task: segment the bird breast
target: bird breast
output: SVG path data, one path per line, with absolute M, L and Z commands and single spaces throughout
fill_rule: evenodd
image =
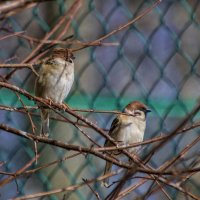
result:
M 41 68 L 39 82 L 43 89 L 42 94 L 38 95 L 44 98 L 49 98 L 53 100 L 58 103 L 62 103 L 62 102 L 67 96 L 72 86 L 74 79 L 74 63 L 72 63 L 62 60 L 64 59 L 56 58 L 58 59 L 54 59 L 52 63 L 44 63 Z
M 130 144 L 143 141 L 144 133 L 146 125 L 146 122 L 142 120 L 137 118 L 138 117 L 134 117 L 126 116 L 124 114 L 123 118 L 127 119 L 126 120 L 122 119 L 122 121 L 118 136 L 117 141 L 123 141 L 124 144 Z M 135 150 L 138 148 L 133 148 L 129 150 L 131 151 Z

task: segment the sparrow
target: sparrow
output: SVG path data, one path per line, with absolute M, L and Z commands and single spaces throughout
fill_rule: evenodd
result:
M 69 49 L 57 48 L 55 48 L 50 56 L 41 61 L 40 65 L 39 76 L 36 80 L 35 85 L 35 94 L 36 96 L 50 100 L 60 104 L 62 103 L 69 93 L 73 84 L 74 80 L 74 63 L 73 61 L 74 57 L 72 53 Z M 49 109 L 41 108 L 41 136 L 48 137 L 49 133 Z M 38 105 L 41 106 L 40 102 Z
M 116 118 L 112 121 L 111 127 L 109 131 L 109 136 L 113 138 L 117 144 L 121 144 L 126 145 L 138 142 L 142 142 L 143 140 L 145 130 L 146 126 L 146 117 L 148 112 L 150 112 L 150 111 L 147 106 L 142 103 L 138 101 L 136 101 L 129 103 L 124 109 L 124 110 L 122 114 L 118 114 Z M 104 171 L 104 175 L 110 172 L 112 167 L 112 163 L 107 161 L 105 167 Z M 133 154 L 137 153 L 139 147 L 128 148 L 129 153 Z M 105 147 L 114 146 L 114 144 L 108 140 L 106 140 L 104 146 Z M 120 152 L 118 151 L 113 151 L 110 155 L 115 157 L 120 156 Z M 110 186 L 109 185 L 109 180 L 108 178 L 103 181 L 103 185 L 106 187 Z

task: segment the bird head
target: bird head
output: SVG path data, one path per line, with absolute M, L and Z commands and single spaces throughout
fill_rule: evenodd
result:
M 73 63 L 73 61 L 75 58 L 71 50 L 66 48 L 67 49 L 61 48 L 55 48 L 54 50 L 53 48 L 52 57 L 55 58 L 60 58 L 71 63 Z
M 150 108 L 149 110 L 148 107 L 146 105 L 138 101 L 135 101 L 130 103 L 125 107 L 124 112 L 128 114 L 133 115 L 133 116 L 141 119 L 144 120 L 146 119 L 146 116 L 148 112 L 151 112 Z

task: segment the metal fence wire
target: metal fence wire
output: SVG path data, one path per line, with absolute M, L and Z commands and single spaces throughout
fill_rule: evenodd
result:
M 121 111 L 126 104 L 134 100 L 142 101 L 151 108 L 152 112 L 148 116 L 144 140 L 169 135 L 191 112 L 198 103 L 200 91 L 200 4 L 199 0 L 164 0 L 139 20 L 122 30 L 102 41 L 102 45 L 94 45 L 75 52 L 75 80 L 72 89 L 65 102 L 73 109 L 86 109 L 110 111 L 115 110 Z M 32 194 L 54 191 L 53 195 L 35 196 L 35 199 L 51 200 L 66 199 L 76 200 L 105 199 L 110 192 L 114 189 L 117 182 L 109 188 L 103 188 L 98 180 L 75 189 L 74 186 L 89 180 L 102 176 L 106 161 L 92 154 L 69 150 L 38 142 L 37 146 L 39 159 L 30 163 L 35 156 L 33 141 L 26 139 L 1 128 L 5 125 L 25 132 L 32 133 L 30 119 L 26 112 L 19 112 L 25 105 L 34 108 L 35 102 L 13 89 L 8 89 L 1 84 L 0 93 L 0 122 L 1 126 L 0 135 L 0 199 L 4 200 Z M 33 1 L 15 1 L 0 1 L 0 59 L 1 65 L 5 64 L 34 63 L 37 59 L 28 60 L 27 58 L 43 40 L 55 40 L 72 17 L 70 25 L 59 40 L 74 35 L 69 41 L 80 41 L 84 42 L 93 41 L 114 30 L 139 15 L 156 1 L 144 0 L 88 0 L 84 1 L 78 0 Z M 195 169 L 193 173 L 189 172 L 176 177 L 165 174 L 163 179 L 175 184 L 177 188 L 171 186 L 159 180 L 148 180 L 142 184 L 142 177 L 148 176 L 144 173 L 139 172 L 126 182 L 125 188 L 141 183 L 127 195 L 120 199 L 200 199 L 200 186 L 198 170 L 199 157 L 198 138 L 199 133 L 198 126 L 199 114 L 191 116 L 187 122 L 187 126 L 191 125 L 193 128 L 172 138 L 154 153 L 148 163 L 155 170 L 173 159 L 178 159 L 167 170 L 176 172 L 180 170 Z M 82 132 L 70 123 L 51 119 L 51 128 L 50 138 L 70 144 L 88 148 L 95 148 L 88 137 L 103 147 L 105 138 L 91 129 L 81 126 Z M 1 83 L 11 84 L 25 90 L 34 96 L 34 84 L 36 76 L 29 68 L 18 69 L 11 77 L 6 76 L 14 69 L 6 68 L 0 68 Z M 104 130 L 108 130 L 115 115 L 111 113 L 81 112 L 75 111 Z M 38 136 L 40 126 L 39 109 L 30 109 L 31 116 Z M 45 38 L 60 21 L 64 17 L 67 22 L 62 24 L 51 36 Z M 147 154 L 154 144 L 144 145 L 141 155 Z M 67 113 L 63 113 L 68 119 L 79 122 L 76 118 Z M 111 182 L 120 180 L 121 174 L 111 178 Z M 72 186 L 72 188 L 61 192 L 60 189 Z M 114 166 L 112 171 L 118 170 L 120 166 Z M 66 47 L 78 47 L 77 43 Z M 14 2 L 21 6 L 11 7 Z M 44 167 L 34 172 L 38 167 Z M 43 44 L 43 48 L 50 44 Z M 16 112 L 10 108 L 17 108 Z M 57 118 L 55 112 L 52 117 Z M 71 13 L 68 11 L 74 6 Z M 58 43 L 58 46 L 67 46 Z M 83 134 L 83 130 L 87 135 Z

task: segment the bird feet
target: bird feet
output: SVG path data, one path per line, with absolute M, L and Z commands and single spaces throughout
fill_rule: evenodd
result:
M 43 127 L 42 125 L 41 129 L 40 134 L 41 137 L 48 138 L 49 136 L 49 127 Z
M 63 110 L 66 110 L 71 109 L 67 104 L 63 103 L 62 102 L 61 106 Z
M 40 136 L 46 138 L 50 137 L 49 136 L 49 133 L 45 132 L 47 133 L 41 132 Z
M 122 141 L 117 141 L 117 142 L 116 146 L 119 147 L 126 146 L 126 143 Z
M 53 100 L 49 98 L 46 99 L 49 105 L 51 106 L 53 102 Z

